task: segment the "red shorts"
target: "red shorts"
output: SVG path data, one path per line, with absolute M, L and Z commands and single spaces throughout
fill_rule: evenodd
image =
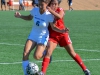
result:
M 69 33 L 64 33 L 66 34 L 50 34 L 49 39 L 49 41 L 51 41 L 58 44 L 62 47 L 63 47 L 72 43 L 68 34 Z

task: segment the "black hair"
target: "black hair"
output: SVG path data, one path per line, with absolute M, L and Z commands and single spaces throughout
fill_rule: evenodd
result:
M 47 3 L 50 3 L 51 0 L 37 0 L 40 1 Z
M 58 4 L 60 4 L 62 0 L 57 0 L 58 2 Z M 49 7 L 50 5 L 53 0 L 51 0 L 49 4 L 48 5 Z
M 59 5 L 61 2 L 61 0 L 57 0 L 58 2 Z

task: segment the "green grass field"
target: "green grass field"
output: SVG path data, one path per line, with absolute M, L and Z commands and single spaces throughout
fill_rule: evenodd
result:
M 70 30 L 70 32 L 69 32 L 71 40 L 72 40 L 75 51 L 81 56 L 84 62 L 88 68 L 91 72 L 91 75 L 100 75 L 100 11 L 71 11 L 73 12 L 66 11 L 65 20 L 65 24 Z M 22 54 L 24 45 L 32 27 L 32 21 L 25 21 L 14 17 L 14 12 L 16 11 L 0 11 L 0 75 L 23 75 L 22 66 L 21 67 L 22 58 Z M 73 60 L 68 54 L 65 50 L 64 48 L 57 47 L 53 54 L 53 60 L 49 67 L 47 71 L 47 75 L 84 75 L 83 71 L 81 69 L 77 64 L 77 63 L 73 61 Z M 30 61 L 37 63 L 41 68 L 41 60 L 39 61 L 33 59 L 33 51 L 30 56 Z M 22 14 L 27 15 L 29 14 L 29 11 L 21 11 Z

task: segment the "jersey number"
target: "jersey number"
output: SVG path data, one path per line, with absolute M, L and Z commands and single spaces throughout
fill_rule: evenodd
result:
M 38 21 L 37 20 L 36 25 L 39 26 L 40 22 Z

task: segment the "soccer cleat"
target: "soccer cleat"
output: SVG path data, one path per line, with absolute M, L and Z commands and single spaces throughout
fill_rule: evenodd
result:
M 42 71 L 35 74 L 36 75 L 45 75 Z
M 87 69 L 85 70 L 84 71 L 85 75 L 91 75 L 89 70 Z

